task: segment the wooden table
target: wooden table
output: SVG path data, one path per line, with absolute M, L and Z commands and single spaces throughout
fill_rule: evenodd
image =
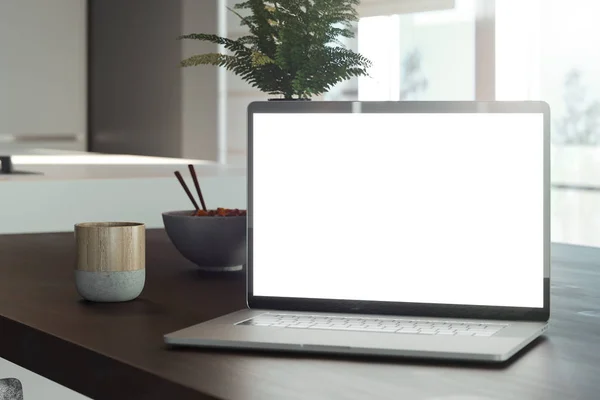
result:
M 552 321 L 547 338 L 540 340 L 507 365 L 493 367 L 470 364 L 371 359 L 331 358 L 217 351 L 169 350 L 162 343 L 162 334 L 244 307 L 244 275 L 239 273 L 224 275 L 202 275 L 172 247 L 163 231 L 148 231 L 147 284 L 142 296 L 137 301 L 121 304 L 91 304 L 80 301 L 73 284 L 74 246 L 72 234 L 53 234 L 0 236 L 0 356 L 94 399 L 288 399 L 408 399 L 412 400 L 589 399 L 600 399 L 600 265 L 554 264 L 553 271 Z

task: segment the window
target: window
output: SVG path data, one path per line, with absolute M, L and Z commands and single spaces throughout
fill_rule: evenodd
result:
M 435 29 L 428 29 L 428 15 L 440 11 L 443 19 L 446 15 L 443 11 L 448 10 L 451 17 L 456 15 L 454 9 L 456 0 L 362 0 L 358 10 L 361 20 L 356 26 L 357 34 L 355 38 L 346 40 L 345 45 L 364 54 L 376 61 L 372 73 L 377 78 L 374 80 L 354 79 L 340 83 L 322 98 L 326 100 L 357 100 L 360 85 L 361 99 L 399 99 L 401 95 L 410 98 L 421 95 L 422 87 L 428 87 L 420 83 L 420 71 L 416 71 L 408 76 L 417 87 L 405 86 L 400 91 L 401 64 L 420 63 L 418 54 L 412 50 L 415 45 L 423 43 L 433 52 L 429 60 L 423 60 L 423 67 L 427 70 L 432 69 L 433 81 L 427 92 L 432 99 L 444 92 L 449 99 L 472 98 L 472 86 L 464 88 L 443 78 L 444 70 L 437 67 L 439 60 L 454 57 L 449 49 L 439 51 L 439 46 L 435 45 L 436 36 Z M 233 74 L 227 72 L 222 91 L 224 108 L 221 126 L 226 143 L 226 163 L 233 165 L 244 165 L 246 160 L 246 120 L 238 116 L 244 115 L 248 104 L 253 101 L 266 99 L 270 96 L 261 93 Z M 457 40 L 467 39 L 470 43 L 465 50 L 458 41 L 453 44 L 455 51 L 462 51 L 467 54 L 451 68 L 468 68 L 460 74 L 466 80 L 472 79 L 473 49 L 472 16 L 467 16 L 471 21 L 458 35 Z M 245 34 L 245 28 L 241 27 L 236 16 L 227 12 L 224 30 L 229 38 L 236 38 Z M 412 15 L 418 15 L 416 24 L 423 27 L 421 34 L 410 40 L 404 33 L 412 29 L 405 23 L 412 19 Z M 219 0 L 223 6 L 233 7 L 240 0 Z M 402 18 L 405 20 L 404 31 L 400 31 Z M 460 6 L 459 12 L 464 14 L 464 7 Z M 457 95 L 453 92 L 461 88 L 461 92 Z
M 600 78 L 597 72 L 600 68 L 600 57 L 594 48 L 594 38 L 600 37 L 600 29 L 594 16 L 600 11 L 600 4 L 586 0 L 529 0 L 522 2 L 496 2 L 496 76 L 497 98 L 501 100 L 545 100 L 550 104 L 552 112 L 552 237 L 553 241 L 600 248 L 600 131 Z
M 362 0 L 359 10 L 361 18 L 356 27 L 356 39 L 346 41 L 347 46 L 362 53 L 373 61 L 371 76 L 342 82 L 322 98 L 329 100 L 542 100 L 549 102 L 552 112 L 552 238 L 554 242 L 600 247 L 600 73 L 600 56 L 595 49 L 600 32 L 596 17 L 600 12 L 600 3 L 589 0 Z M 241 96 L 248 91 L 233 78 L 228 103 L 229 121 L 251 100 L 261 98 L 261 94 Z M 228 134 L 243 138 L 241 125 L 237 134 L 228 129 Z M 240 139 L 240 148 L 245 148 L 245 143 Z
M 358 99 L 366 100 L 473 100 L 475 96 L 475 0 L 458 0 L 451 9 L 413 13 L 409 14 L 376 16 L 361 18 L 358 27 L 358 51 L 370 59 L 373 63 L 370 77 L 359 78 Z

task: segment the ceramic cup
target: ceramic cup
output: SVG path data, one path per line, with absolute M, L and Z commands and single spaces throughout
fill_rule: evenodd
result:
M 77 263 L 75 273 L 76 288 L 81 296 L 87 300 L 97 302 L 121 302 L 133 300 L 138 297 L 144 288 L 145 280 L 145 225 L 141 223 L 129 222 L 90 222 L 75 224 L 75 234 L 77 249 Z

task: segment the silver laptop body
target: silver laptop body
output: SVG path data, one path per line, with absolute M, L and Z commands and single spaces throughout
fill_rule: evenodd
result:
M 165 343 L 175 346 L 429 358 L 497 362 L 506 361 L 546 331 L 550 307 L 550 110 L 544 102 L 255 102 L 248 107 L 248 213 L 247 308 L 164 336 Z

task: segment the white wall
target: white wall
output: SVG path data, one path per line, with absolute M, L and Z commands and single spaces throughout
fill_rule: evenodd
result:
M 91 69 L 90 90 L 90 150 L 97 152 L 172 157 L 181 157 L 181 132 L 182 72 L 179 66 L 181 58 L 181 42 L 176 39 L 182 34 L 182 6 L 180 0 L 102 0 L 90 2 L 90 56 Z
M 218 77 L 218 67 L 210 66 L 199 66 L 182 69 L 182 99 L 181 108 L 182 150 L 181 154 L 183 158 L 190 158 L 217 161 L 219 152 L 218 131 L 219 96 Z M 199 33 L 217 34 L 219 29 L 217 15 L 218 0 L 183 0 L 181 9 L 182 13 L 182 34 Z M 217 51 L 217 46 L 210 43 L 193 40 L 183 40 L 181 44 L 182 59 L 195 55 Z
M 86 51 L 86 2 L 82 0 L 0 0 L 0 141 L 15 136 L 34 138 L 38 136 L 48 139 L 62 135 L 78 135 L 82 140 L 75 148 L 85 149 L 86 125 L 87 56 Z
M 219 29 L 217 0 L 102 0 L 91 2 L 90 24 L 91 38 L 91 125 L 91 151 L 114 154 L 128 154 L 186 158 L 219 161 L 220 144 L 219 139 L 219 68 L 214 66 L 179 67 L 181 60 L 194 55 L 217 51 L 217 45 L 197 40 L 176 40 L 180 35 L 195 33 L 216 34 Z
M 246 82 L 236 75 L 230 72 L 226 72 L 225 86 L 226 100 L 227 140 L 227 158 L 229 164 L 237 165 L 241 165 L 245 164 L 247 151 L 247 107 L 252 101 L 263 101 L 271 97 L 276 97 L 263 93 Z M 248 33 L 248 29 L 244 26 L 240 26 L 240 18 L 227 10 L 227 38 L 236 39 Z M 234 5 L 241 2 L 238 0 L 226 0 L 227 6 L 233 8 Z M 243 10 L 238 10 L 243 14 Z

